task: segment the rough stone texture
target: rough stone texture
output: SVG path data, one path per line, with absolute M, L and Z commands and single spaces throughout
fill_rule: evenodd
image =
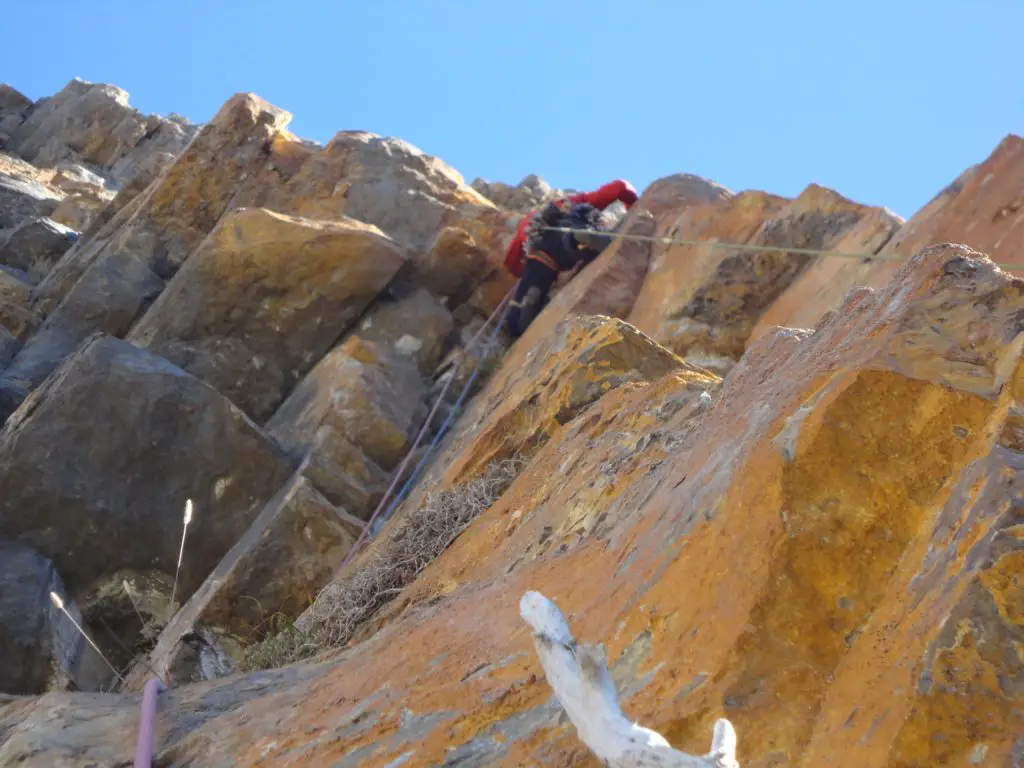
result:
M 313 444 L 321 427 L 332 426 L 383 469 L 391 471 L 404 456 L 413 432 L 417 427 L 425 387 L 414 363 L 407 358 L 389 353 L 385 347 L 364 341 L 357 336 L 352 336 L 322 359 L 296 388 L 266 425 L 266 431 L 295 456 L 304 456 Z
M 0 83 L 0 149 L 5 147 L 11 135 L 26 118 L 32 106 L 33 102 L 26 96 L 7 84 Z
M 703 253 L 694 254 L 676 274 L 679 287 L 667 301 L 663 299 L 661 308 L 671 307 L 667 315 L 663 314 L 653 335 L 661 343 L 694 363 L 724 373 L 739 359 L 758 321 L 780 295 L 798 278 L 814 257 L 802 254 L 700 247 Z M 761 225 L 748 242 L 753 245 L 782 246 L 815 249 L 829 249 L 857 226 L 870 210 L 817 185 L 810 185 L 799 197 Z M 752 223 L 772 201 L 754 198 L 752 210 L 742 212 L 730 226 Z M 651 327 L 642 321 L 642 330 Z M 709 234 L 706 230 L 701 236 L 705 240 Z
M 663 349 L 622 321 L 601 316 L 572 316 L 561 322 L 523 360 L 509 359 L 480 396 L 448 443 L 454 449 L 437 464 L 445 469 L 441 485 L 450 486 L 464 482 L 480 474 L 491 461 L 510 458 L 516 455 L 530 456 L 560 432 L 568 422 L 610 390 L 631 382 L 651 381 L 674 369 L 685 369 L 707 375 Z
M 50 216 L 53 221 L 78 232 L 83 232 L 91 228 L 96 221 L 100 219 L 104 211 L 110 206 L 110 200 L 105 196 L 95 195 L 88 193 L 71 193 L 59 203 Z
M 838 307 L 849 292 L 859 286 L 864 285 L 878 264 L 869 260 L 844 257 L 819 257 L 814 259 L 801 275 L 780 295 L 761 317 L 751 334 L 748 345 L 777 326 L 799 328 L 813 328 L 825 313 Z M 901 219 L 885 209 L 873 208 L 851 229 L 830 246 L 832 250 L 848 253 L 878 254 L 904 223 Z
M 1024 727 L 1018 647 L 1022 642 L 1019 523 L 1021 352 L 1024 287 L 965 249 L 938 248 L 915 257 L 883 291 L 854 293 L 812 333 L 787 331 L 761 337 L 718 390 L 714 378 L 690 369 L 672 370 L 652 384 L 626 382 L 559 429 L 508 491 L 394 603 L 371 638 L 327 660 L 172 691 L 160 701 L 157 763 L 180 765 L 589 765 L 593 763 L 552 700 L 516 607 L 521 593 L 537 588 L 557 601 L 581 642 L 606 642 L 625 713 L 663 734 L 676 748 L 701 753 L 714 718 L 726 715 L 736 726 L 743 766 L 844 764 L 875 768 L 929 765 L 1013 765 Z M 138 699 L 59 694 L 36 701 L 13 701 L 0 710 L 0 762 L 80 766 L 131 761 Z M 544 380 L 515 372 L 496 379 L 465 422 L 472 434 L 508 397 Z M 555 369 L 579 350 L 553 345 L 543 360 Z
M 48 316 L 37 334 L 18 356 L 12 367 L 18 376 L 36 386 L 93 331 L 122 336 L 144 308 L 158 296 L 167 281 L 209 233 L 231 203 L 238 184 L 261 167 L 274 136 L 291 117 L 252 95 L 240 94 L 231 98 L 160 180 L 116 214 L 99 233 L 76 244 L 37 288 L 37 307 Z
M 52 167 L 64 162 L 83 162 L 105 170 L 114 171 L 113 178 L 121 182 L 129 180 L 133 169 L 143 154 L 153 151 L 181 152 L 195 129 L 180 117 L 169 121 L 153 116 L 148 118 L 128 106 L 128 93 L 113 85 L 89 83 L 76 78 L 58 93 L 37 103 L 28 116 L 11 134 L 7 146 L 25 159 L 40 167 Z
M 228 212 L 127 337 L 130 342 L 161 355 L 208 382 L 260 423 L 270 417 L 297 381 L 322 357 L 364 310 L 404 263 L 401 250 L 374 227 L 350 220 L 328 222 L 284 216 L 265 209 L 240 209 Z M 236 348 L 235 354 L 215 354 L 226 342 Z
M 337 428 L 325 424 L 317 430 L 310 446 L 308 463 L 305 468 L 305 475 L 328 500 L 361 521 L 368 519 L 386 491 L 388 483 L 388 474 L 370 459 Z
M 722 252 L 706 246 L 672 245 L 654 245 L 649 270 L 628 318 L 629 322 L 655 339 L 663 340 L 671 336 L 671 319 L 685 308 L 695 283 L 707 279 L 706 275 L 713 270 Z M 760 192 L 745 191 L 733 197 L 683 208 L 663 207 L 663 236 L 685 240 L 708 240 L 718 242 L 746 242 L 756 233 L 766 220 L 777 214 L 788 201 L 784 198 Z
M 32 331 L 39 320 L 29 306 L 30 285 L 7 271 L 0 269 L 0 325 L 8 330 L 12 336 L 23 341 Z
M 355 332 L 362 340 L 385 346 L 394 354 L 413 359 L 424 373 L 434 370 L 445 350 L 446 342 L 454 327 L 454 322 L 451 314 L 428 290 L 413 287 L 409 293 L 389 300 L 381 300 L 364 316 Z
M 44 218 L 34 218 L 26 220 L 16 227 L 4 233 L 0 232 L 0 264 L 20 270 L 27 274 L 33 282 L 37 282 L 43 278 L 71 246 L 75 231 L 52 220 Z
M 0 371 L 8 365 L 20 349 L 22 344 L 5 326 L 0 325 Z M 6 415 L 0 417 L 0 421 L 6 418 Z M 4 408 L 0 407 L 0 413 Z
M 888 244 L 885 253 L 898 255 L 908 258 L 925 247 L 948 242 L 963 244 L 985 254 L 1019 276 L 1024 274 L 1024 190 L 1020 181 L 1024 172 L 1024 137 L 1012 134 L 1006 137 L 985 161 L 967 170 L 910 219 Z M 875 288 L 884 285 L 898 269 L 898 264 L 879 263 L 864 282 Z
M 166 627 L 148 658 L 148 665 L 177 684 L 214 679 L 230 672 L 238 661 L 241 648 L 262 639 L 271 629 L 279 631 L 286 621 L 300 615 L 328 581 L 361 532 L 362 523 L 337 510 L 298 472 L 267 504 L 259 516 L 192 597 Z M 128 690 L 140 690 L 153 672 L 140 662 L 128 679 Z
M 103 662 L 80 636 L 69 619 L 50 601 L 49 594 L 54 591 L 65 602 L 65 607 L 75 620 L 81 622 L 81 615 L 67 594 L 52 562 L 28 548 L 0 539 L 0 693 L 17 694 L 37 694 L 49 690 L 65 689 L 71 684 L 87 691 L 107 682 L 111 675 Z
M 576 191 L 552 188 L 544 179 L 536 175 L 528 175 L 518 185 L 513 186 L 500 182 L 489 182 L 480 178 L 475 179 L 470 186 L 475 190 L 501 208 L 520 213 L 525 213 L 546 203 L 566 196 Z
M 466 230 L 455 227 L 445 227 L 437 236 L 429 248 L 425 252 L 415 255 L 412 262 L 412 281 L 440 297 L 447 299 L 447 305 L 453 308 L 462 304 L 491 272 L 486 253 Z
M 237 409 L 211 388 L 160 358 L 120 340 L 106 337 L 91 339 L 48 379 L 0 431 L 0 535 L 19 541 L 52 559 L 74 597 L 121 568 L 174 574 L 186 498 L 193 498 L 196 507 L 187 554 L 182 565 L 178 596 L 187 599 L 292 472 L 293 463 Z
M 6 161 L 5 156 L 0 156 L 0 230 L 13 228 L 32 218 L 48 216 L 54 212 L 63 198 L 63 193 L 51 187 L 44 180 L 45 176 L 24 172 L 24 164 L 17 164 Z
M 512 214 L 504 213 L 470 187 L 454 169 L 406 142 L 361 131 L 342 131 L 323 149 L 311 148 L 297 140 L 281 141 L 275 148 L 272 163 L 267 165 L 260 176 L 253 178 L 235 204 L 263 208 L 312 218 L 335 219 L 346 216 L 374 225 L 414 253 L 426 251 L 442 229 L 455 225 L 467 230 L 492 257 L 495 266 L 501 262 L 500 248 L 511 236 Z

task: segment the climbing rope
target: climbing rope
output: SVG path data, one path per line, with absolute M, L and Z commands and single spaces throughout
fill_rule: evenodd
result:
M 505 320 L 515 288 L 513 287 L 464 348 L 460 363 L 465 359 L 490 325 L 497 318 L 487 342 L 487 349 L 476 363 L 459 396 L 428 448 L 397 495 L 392 495 L 405 470 L 429 429 L 455 377 L 454 372 L 444 384 L 412 445 L 396 471 L 388 488 L 354 544 L 344 559 L 337 573 L 340 574 L 356 555 L 367 539 L 373 535 L 373 529 L 378 520 L 384 524 L 418 478 L 437 445 L 444 437 L 477 377 L 483 364 L 490 356 L 493 343 Z
M 820 249 L 725 242 L 714 240 L 699 240 L 606 231 L 600 231 L 601 235 L 616 239 L 644 241 L 667 245 L 696 246 L 730 250 L 753 252 L 767 252 L 853 259 L 869 262 L 885 262 L 902 263 L 910 259 L 895 254 L 852 252 Z M 1006 271 L 1024 270 L 1024 264 L 1013 264 L 992 261 L 994 265 Z M 569 233 L 580 231 L 591 231 L 560 227 L 545 227 L 546 231 Z

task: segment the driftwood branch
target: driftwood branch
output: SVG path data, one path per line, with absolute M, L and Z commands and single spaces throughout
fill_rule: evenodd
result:
M 532 629 L 534 645 L 548 681 L 561 705 L 576 728 L 579 738 L 605 765 L 615 768 L 739 768 L 736 758 L 736 734 L 730 722 L 722 718 L 715 723 L 710 753 L 701 757 L 675 751 L 660 734 L 631 722 L 620 709 L 603 646 L 577 644 L 558 608 L 549 600 L 537 592 L 526 592 L 520 602 L 520 615 Z

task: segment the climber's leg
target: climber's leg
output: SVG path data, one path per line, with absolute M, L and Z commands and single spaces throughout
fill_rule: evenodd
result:
M 547 304 L 549 292 L 557 277 L 558 272 L 535 258 L 528 258 L 526 263 L 523 274 L 516 289 L 506 323 L 506 328 L 513 338 L 519 337 L 526 329 L 532 321 Z

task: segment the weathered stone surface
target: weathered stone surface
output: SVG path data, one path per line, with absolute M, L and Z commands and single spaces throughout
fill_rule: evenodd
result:
M 677 289 L 667 302 L 672 308 L 667 316 L 663 315 L 654 335 L 659 342 L 696 364 L 721 372 L 728 371 L 740 357 L 758 321 L 779 296 L 802 274 L 814 257 L 802 254 L 700 247 L 702 251 L 686 262 L 687 268 Z M 748 242 L 753 245 L 815 249 L 828 249 L 854 229 L 870 210 L 817 185 L 811 185 L 799 197 L 761 225 Z M 740 222 L 756 220 L 767 201 L 755 200 L 753 210 L 739 215 Z M 707 230 L 700 237 L 707 238 Z
M 4 327 L 16 338 L 23 340 L 31 333 L 38 321 L 37 317 L 29 305 L 30 285 L 7 271 L 0 269 L 0 326 Z
M 130 342 L 164 356 L 217 388 L 260 423 L 269 418 L 297 381 L 319 360 L 351 325 L 404 263 L 401 250 L 374 227 L 350 220 L 331 222 L 289 217 L 265 209 L 240 209 L 228 212 L 127 337 Z M 249 354 L 215 355 L 213 350 L 228 341 Z M 193 371 L 189 363 L 197 357 L 201 364 Z
M 368 519 L 386 491 L 388 483 L 388 474 L 370 459 L 337 428 L 325 424 L 317 430 L 309 449 L 308 462 L 304 471 L 305 475 L 328 500 L 361 521 Z
M 47 217 L 56 209 L 63 198 L 62 194 L 37 180 L 19 175 L 8 175 L 0 166 L 0 230 L 16 227 L 26 220 L 38 217 Z
M 1020 182 L 1024 169 L 1024 137 L 1012 134 L 1005 138 L 985 161 L 967 170 L 910 219 L 888 244 L 884 252 L 908 258 L 925 247 L 950 242 L 963 244 L 987 255 L 1019 276 L 1024 274 L 1024 197 Z M 898 269 L 899 264 L 879 263 L 864 282 L 873 288 L 884 285 Z
M 490 182 L 478 177 L 471 184 L 472 188 L 501 208 L 520 213 L 528 212 L 552 200 L 556 200 L 576 191 L 552 188 L 545 180 L 536 175 L 528 175 L 518 185 L 513 186 L 500 182 Z
M 825 313 L 839 307 L 847 294 L 858 286 L 863 286 L 878 264 L 867 259 L 828 256 L 815 258 L 799 277 L 774 302 L 761 317 L 751 333 L 748 344 L 772 331 L 773 327 L 813 328 Z M 852 254 L 877 254 L 900 228 L 904 221 L 885 209 L 872 208 L 851 230 L 830 245 L 831 250 Z
M 41 386 L 0 431 L 0 535 L 21 542 L 53 560 L 72 595 L 77 596 L 121 568 L 174 574 L 185 500 L 192 498 L 197 506 L 177 591 L 183 599 L 192 593 L 292 472 L 293 463 L 258 428 L 214 390 L 162 359 L 119 340 L 105 337 L 90 340 Z
M 81 614 L 68 596 L 52 562 L 30 549 L 0 538 L 0 692 L 12 694 L 35 694 L 74 686 L 80 689 L 92 690 L 109 681 L 112 676 L 105 664 L 80 636 L 69 619 L 50 601 L 49 594 L 54 592 L 62 599 L 68 612 L 81 624 Z
M 684 206 L 694 206 L 726 201 L 733 197 L 733 193 L 715 181 L 691 174 L 680 173 L 657 179 L 646 188 L 636 206 L 638 210 L 645 211 L 659 220 L 666 215 L 676 216 Z
M 622 321 L 601 316 L 572 316 L 563 321 L 522 359 L 509 358 L 470 410 L 450 442 L 455 448 L 450 456 L 437 464 L 445 469 L 442 485 L 449 486 L 464 482 L 479 474 L 491 461 L 510 458 L 516 455 L 530 456 L 560 432 L 568 422 L 606 393 L 627 383 L 649 381 L 676 369 L 686 369 L 713 378 L 663 349 Z
M 393 354 L 413 359 L 423 372 L 432 371 L 445 351 L 447 340 L 454 327 L 452 315 L 428 290 L 413 287 L 409 293 L 391 299 L 384 297 L 365 315 L 355 332 L 362 340 L 387 347 Z
M 0 324 L 0 372 L 8 365 L 16 354 L 21 349 L 22 342 L 15 336 L 4 326 Z M 7 416 L 0 416 L 0 423 Z M 0 407 L 0 413 L 4 409 Z
M 57 94 L 36 104 L 25 119 L 12 131 L 7 142 L 8 148 L 39 167 L 53 167 L 63 163 L 85 163 L 110 172 L 113 179 L 120 184 L 130 181 L 145 155 L 155 152 L 180 153 L 198 129 L 177 115 L 168 120 L 154 116 L 146 117 L 128 105 L 128 93 L 113 85 L 89 83 L 76 78 Z
M 266 425 L 265 429 L 295 456 L 306 455 L 322 426 L 332 426 L 382 468 L 389 472 L 402 460 L 418 422 L 425 386 L 414 363 L 407 358 L 392 354 L 384 347 L 364 341 L 357 336 L 352 336 L 322 359 L 296 388 Z
M 37 386 L 82 340 L 95 331 L 121 336 L 163 289 L 165 283 L 210 232 L 231 203 L 233 195 L 248 173 L 255 173 L 265 159 L 271 140 L 291 116 L 250 95 L 240 94 L 229 100 L 162 178 L 113 217 L 98 234 L 75 245 L 37 288 L 36 305 L 48 318 L 11 366 L 21 378 Z
M 647 275 L 628 316 L 628 321 L 657 340 L 671 338 L 672 319 L 685 309 L 695 285 L 701 283 L 713 269 L 721 252 L 707 246 L 671 245 L 654 245 Z M 662 216 L 663 225 L 659 234 L 682 240 L 707 240 L 717 242 L 747 242 L 769 218 L 777 214 L 788 201 L 784 198 L 760 192 L 747 191 L 730 198 L 684 207 L 664 206 Z
M 466 230 L 456 227 L 445 227 L 437 236 L 427 251 L 414 256 L 412 264 L 414 281 L 436 295 L 445 298 L 449 307 L 457 307 L 465 301 L 473 291 L 492 271 L 486 253 Z
M 50 219 L 42 218 L 26 219 L 19 225 L 5 233 L 0 233 L 0 264 L 20 270 L 27 274 L 34 282 L 42 279 L 70 247 L 76 234 L 73 230 Z
M 238 206 L 264 207 L 292 215 L 326 219 L 350 217 L 376 226 L 414 253 L 426 251 L 442 229 L 455 225 L 467 230 L 499 265 L 501 245 L 511 237 L 512 214 L 501 211 L 469 186 L 454 169 L 405 142 L 360 131 L 342 131 L 321 151 L 293 139 L 275 146 L 274 165 L 265 167 L 262 175 L 252 180 L 235 202 Z
M 149 667 L 179 684 L 213 679 L 230 673 L 239 659 L 240 649 L 263 638 L 269 631 L 280 630 L 284 622 L 300 615 L 330 578 L 361 532 L 362 523 L 337 510 L 299 472 L 269 501 L 255 521 L 163 631 L 148 659 Z M 153 672 L 140 662 L 128 679 L 128 689 L 140 689 Z
M 914 258 L 883 291 L 855 293 L 813 333 L 787 331 L 761 337 L 717 390 L 715 378 L 690 369 L 669 371 L 654 384 L 626 382 L 557 431 L 511 488 L 400 597 L 374 636 L 327 660 L 175 690 L 161 700 L 157 762 L 182 764 L 387 766 L 397 764 L 578 765 L 592 762 L 553 701 L 516 608 L 525 590 L 538 589 L 555 598 L 582 642 L 606 642 L 624 711 L 689 752 L 703 751 L 712 720 L 726 715 L 738 729 L 740 764 L 816 766 L 1011 765 L 1019 755 L 1024 722 L 1017 644 L 1021 644 L 1019 496 L 1018 408 L 1024 287 L 964 249 L 940 248 Z M 0 761 L 80 766 L 130 760 L 137 719 L 137 699 L 61 695 L 0 709 Z M 516 377 L 506 372 L 466 420 L 473 434 Z M 553 367 L 577 352 L 554 345 L 545 360 Z
M 9 85 L 0 82 L 0 149 L 5 147 L 11 135 L 26 118 L 33 104 L 30 99 Z
M 110 204 L 110 200 L 104 196 L 99 196 L 88 193 L 71 193 L 61 201 L 50 216 L 52 221 L 78 232 L 83 232 L 87 230 L 99 219 Z

